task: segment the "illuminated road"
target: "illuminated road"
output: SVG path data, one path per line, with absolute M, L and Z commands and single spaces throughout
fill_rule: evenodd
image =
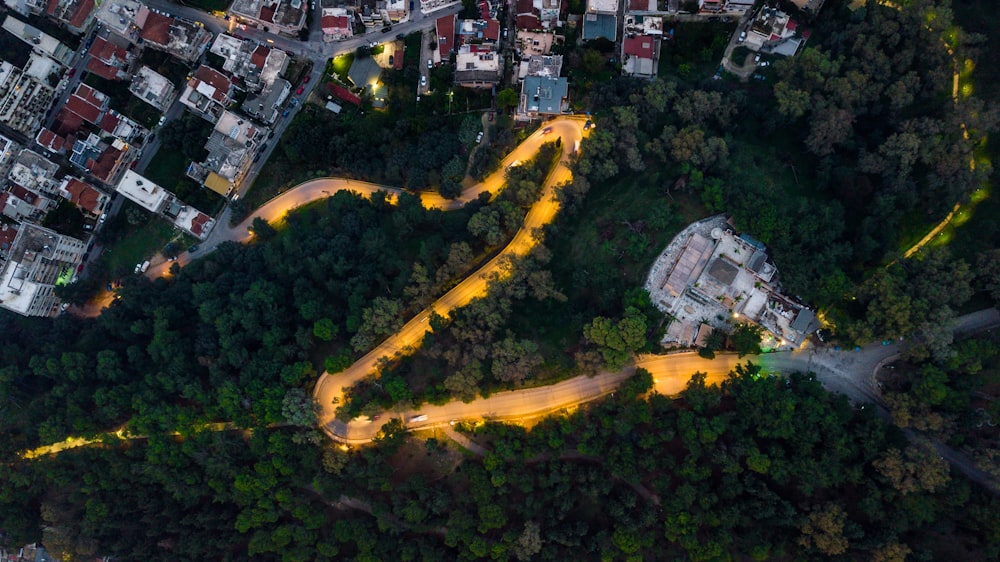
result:
M 405 324 L 401 329 L 345 370 L 335 374 L 323 373 L 316 384 L 314 395 L 320 407 L 320 423 L 324 430 L 334 438 L 350 437 L 353 430 L 335 418 L 335 411 L 345 389 L 375 371 L 380 358 L 394 356 L 418 345 L 427 331 L 431 312 L 446 316 L 454 309 L 466 305 L 474 298 L 485 294 L 489 275 L 501 272 L 501 264 L 507 257 L 525 255 L 536 243 L 531 232 L 551 222 L 558 210 L 558 204 L 555 199 L 555 187 L 573 178 L 567 164 L 575 143 L 583 138 L 586 117 L 562 117 L 546 123 L 546 128 L 552 130 L 547 136 L 539 130 L 529 137 L 504 159 L 500 168 L 483 182 L 467 188 L 457 201 L 448 201 L 433 193 L 421 198 L 425 206 L 445 209 L 456 208 L 474 199 L 483 191 L 497 192 L 504 184 L 506 167 L 516 161 L 525 161 L 534 157 L 542 144 L 562 138 L 562 158 L 545 180 L 540 198 L 529 210 L 520 229 L 503 251 Z

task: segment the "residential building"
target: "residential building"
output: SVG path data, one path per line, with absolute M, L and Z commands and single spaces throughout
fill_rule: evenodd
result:
M 699 0 L 699 12 L 704 13 L 718 13 L 724 10 L 726 2 L 725 0 Z
M 12 166 L 19 152 L 24 148 L 14 141 L 0 134 L 0 178 L 5 177 Z
M 515 11 L 515 25 L 517 29 L 530 30 L 555 30 L 560 24 L 561 0 L 517 0 L 512 7 Z
M 141 66 L 134 76 L 129 86 L 129 91 L 141 100 L 164 112 L 170 107 L 176 97 L 176 89 L 169 79 L 157 73 L 146 66 Z
M 541 76 L 559 78 L 563 61 L 562 55 L 533 55 L 522 60 L 519 67 L 519 79 L 522 80 L 527 76 Z
M 131 144 L 140 137 L 144 137 L 149 131 L 131 119 L 113 109 L 109 109 L 104 115 L 98 127 L 104 132 L 127 143 Z
M 66 103 L 65 108 L 83 119 L 83 120 L 92 124 L 99 124 L 104 114 L 108 108 L 109 100 L 108 96 L 100 92 L 81 82 L 77 87 L 73 94 L 69 97 Z
M 389 24 L 395 24 L 408 21 L 409 17 L 409 12 L 407 8 L 407 0 L 376 0 L 376 7 L 384 23 Z
M 34 139 L 37 144 L 49 152 L 57 154 L 63 154 L 66 150 L 66 139 L 49 129 L 44 127 L 39 130 Z
M 499 41 L 500 33 L 500 25 L 498 21 L 494 19 L 482 20 L 471 20 L 467 19 L 458 21 L 458 45 L 475 44 L 490 44 L 494 45 Z
M 181 103 L 188 107 L 197 114 L 210 121 L 215 122 L 231 101 L 232 82 L 223 74 L 203 64 L 189 80 L 180 98 Z
M 321 25 L 324 42 L 331 42 L 348 38 L 353 36 L 353 15 L 344 8 L 322 8 Z
M 632 13 L 627 13 L 624 17 L 624 34 L 629 35 L 633 34 L 640 35 L 648 35 L 663 36 L 663 17 L 644 15 L 639 15 Z
M 64 66 L 68 66 L 74 55 L 74 51 L 53 37 L 26 23 L 12 16 L 8 15 L 1 26 L 17 38 L 31 46 L 32 50 L 46 55 Z
M 755 0 L 727 0 L 725 11 L 728 13 L 742 13 L 752 9 L 755 3 Z M 792 3 L 797 5 L 800 9 L 804 9 L 801 4 L 815 3 L 822 4 L 822 0 L 791 0 Z
M 544 32 L 517 30 L 515 38 L 515 50 L 520 57 L 525 58 L 536 55 L 548 55 L 551 51 L 553 45 L 561 43 L 565 37 L 558 36 L 551 32 Z
M 775 8 L 764 6 L 754 16 L 743 45 L 753 51 L 761 51 L 770 52 L 783 43 L 794 42 L 795 49 L 788 53 L 783 52 L 778 54 L 794 54 L 799 42 L 795 39 L 797 24 L 785 13 Z
M 796 7 L 804 12 L 815 14 L 819 12 L 825 1 L 826 0 L 790 0 Z M 747 2 L 750 0 L 730 0 L 730 3 L 739 2 Z
M 242 40 L 226 34 L 219 34 L 211 48 L 211 52 L 225 59 L 223 63 L 223 69 L 236 79 L 242 80 L 245 89 L 252 92 L 260 90 L 268 86 L 285 72 L 290 61 L 290 57 L 284 50 L 272 48 L 249 40 Z
M 89 27 L 94 18 L 95 0 L 49 0 L 46 4 L 46 13 L 52 18 L 59 22 L 67 29 L 73 33 L 79 34 Z
M 85 214 L 95 217 L 99 216 L 104 210 L 107 204 L 110 200 L 109 196 L 82 180 L 71 177 L 65 177 L 59 187 L 59 191 L 62 196 L 70 201 Z
M 60 301 L 54 294 L 54 287 L 72 282 L 86 250 L 86 244 L 82 241 L 36 225 L 22 224 L 12 244 L 6 261 L 0 271 L 0 306 L 22 315 L 49 317 L 57 315 L 60 311 Z
M 631 76 L 650 78 L 655 77 L 657 73 L 657 63 L 659 56 L 659 43 L 657 37 L 646 35 L 638 35 L 625 38 L 622 43 L 622 52 L 623 74 Z
M 121 175 L 135 158 L 135 152 L 128 143 L 120 139 L 114 139 L 109 142 L 103 141 L 98 135 L 91 133 L 85 138 L 77 139 L 73 145 L 72 153 L 69 159 L 71 163 L 88 172 L 97 180 L 107 185 L 116 185 Z
M 50 106 L 54 91 L 48 82 L 40 80 L 29 70 L 36 57 L 31 57 L 24 70 L 17 68 L 5 61 L 0 61 L 0 122 L 29 137 L 33 137 Z
M 116 191 L 141 207 L 153 213 L 161 216 L 177 227 L 182 229 L 203 240 L 207 237 L 215 221 L 205 214 L 177 199 L 175 195 L 141 175 L 128 169 L 117 184 Z
M 88 51 L 89 59 L 85 70 L 108 80 L 123 80 L 128 78 L 131 72 L 131 68 L 136 58 L 133 54 L 129 52 L 126 46 L 120 45 L 115 42 L 116 36 L 109 34 L 108 38 L 97 36 Z M 120 37 L 117 41 L 125 42 Z
M 267 138 L 268 130 L 255 124 L 249 120 L 229 111 L 223 111 L 220 116 L 205 146 L 208 155 L 203 163 L 191 163 L 186 174 L 204 186 L 222 195 L 226 195 L 241 182 L 252 161 L 253 156 L 262 142 Z
M 36 223 L 41 222 L 47 213 L 56 207 L 56 203 L 52 198 L 31 191 L 17 184 L 10 184 L 4 192 L 0 193 L 0 207 L 3 215 L 18 222 L 29 222 Z
M 131 170 L 127 170 L 116 186 L 116 191 L 141 207 L 153 213 L 159 214 L 166 206 L 168 200 L 173 199 L 173 194 L 145 177 Z
M 235 0 L 230 8 L 230 12 L 240 20 L 248 24 L 263 28 L 272 32 L 291 34 L 297 34 L 305 25 L 308 6 L 307 0 Z
M 60 182 L 56 179 L 59 169 L 58 165 L 39 154 L 29 149 L 23 149 L 13 161 L 6 177 L 14 184 L 22 187 L 36 194 L 57 195 Z
M 140 10 L 145 8 L 143 4 L 135 0 L 105 0 L 100 5 L 95 15 L 96 19 L 105 27 L 117 35 L 127 40 L 133 44 L 137 44 L 140 38 L 141 25 L 137 24 L 137 20 Z
M 13 245 L 13 242 L 19 230 L 19 224 L 14 224 L 2 223 L 0 226 L 0 264 L 9 258 L 9 253 Z M 0 562 L 8 562 L 1 555 Z M 4 554 L 1 546 L 0 548 L 0 555 Z
M 588 40 L 603 38 L 613 42 L 617 40 L 617 16 L 620 0 L 587 0 L 587 9 L 583 15 L 583 26 L 582 39 Z
M 141 6 L 135 16 L 135 25 L 141 29 L 139 36 L 144 42 L 145 46 L 166 52 L 182 60 L 190 63 L 199 59 L 212 40 L 213 34 L 203 27 L 188 21 L 154 12 L 145 6 Z
M 491 45 L 472 45 L 461 45 L 456 56 L 456 69 L 454 75 L 456 85 L 473 88 L 489 88 L 499 83 L 502 71 L 501 58 Z
M 528 76 L 522 81 L 521 96 L 516 116 L 517 120 L 530 120 L 560 114 L 568 110 L 568 82 L 566 78 L 539 76 Z
M 456 42 L 456 35 L 457 15 L 453 14 L 437 18 L 435 23 L 438 47 L 437 52 L 436 62 L 446 61 L 449 60 L 451 53 L 457 51 Z
M 276 79 L 257 94 L 249 94 L 242 106 L 243 111 L 252 117 L 270 125 L 276 122 L 281 112 L 280 108 L 291 92 L 291 84 L 283 79 Z
M 629 0 L 626 9 L 626 13 L 639 12 L 659 12 L 657 0 Z

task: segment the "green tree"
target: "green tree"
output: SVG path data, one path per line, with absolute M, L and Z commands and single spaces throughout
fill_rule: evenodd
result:
M 339 331 L 339 327 L 331 318 L 322 318 L 314 322 L 313 327 L 313 335 L 323 341 L 330 341 L 334 339 Z
M 508 111 L 517 106 L 519 102 L 519 96 L 517 92 L 510 88 L 506 88 L 497 93 L 496 101 L 498 106 L 503 110 Z
M 761 344 L 762 329 L 755 324 L 747 322 L 737 323 L 730 337 L 732 345 L 740 358 L 746 355 L 756 355 L 761 353 L 760 342 Z
M 643 348 L 646 344 L 646 325 L 645 318 L 639 310 L 630 307 L 626 311 L 624 317 L 616 322 L 606 317 L 597 317 L 589 324 L 584 327 L 584 334 L 588 341 L 598 345 L 604 357 L 606 366 L 610 370 L 619 370 L 626 364 L 632 353 Z

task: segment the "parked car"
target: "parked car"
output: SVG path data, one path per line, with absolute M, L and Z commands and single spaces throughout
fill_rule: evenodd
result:
M 309 83 L 311 79 L 311 75 L 306 75 L 303 81 L 304 85 L 305 84 Z
M 428 419 L 427 415 L 418 415 L 410 418 L 410 423 L 414 423 L 426 421 Z
M 552 132 L 552 127 L 545 127 L 542 131 L 542 135 L 546 135 Z
M 194 253 L 198 251 L 199 247 L 198 245 L 193 245 L 188 249 L 188 253 Z
M 488 121 L 492 122 L 494 119 L 495 114 L 491 111 L 488 116 Z
M 401 40 L 405 39 L 406 35 L 405 33 L 399 33 L 398 35 L 397 33 L 396 39 Z M 412 1 L 411 3 L 411 11 L 412 9 Z
M 391 66 L 395 65 L 394 64 L 394 57 L 393 55 L 389 55 L 388 60 L 388 64 Z
M 99 223 L 103 223 L 107 218 L 107 214 L 106 213 L 102 213 L 99 218 Z
M 69 72 L 68 73 L 68 77 L 71 78 L 75 75 L 76 71 L 76 68 L 70 68 Z
M 289 113 L 289 110 L 285 110 L 282 114 L 282 117 L 288 117 Z
M 485 132 L 481 131 L 477 134 L 476 140 L 476 144 L 481 143 L 481 142 Z
M 113 290 L 113 286 L 111 282 L 108 282 L 106 286 L 107 291 L 110 292 Z
M 383 33 L 387 33 L 391 31 L 392 29 L 392 27 L 390 26 L 386 26 L 381 29 L 382 34 Z
M 753 60 L 753 61 L 755 64 L 759 63 L 761 59 L 761 55 L 759 54 L 760 53 L 756 54 Z
M 427 62 L 427 68 L 429 69 L 433 68 L 433 63 L 432 59 L 428 59 Z
M 738 41 L 739 43 L 743 43 L 745 40 L 747 35 L 746 31 L 742 31 L 739 36 Z
M 255 163 L 259 161 L 261 156 L 259 153 L 254 156 L 253 161 Z
M 420 85 L 422 86 L 426 86 L 427 82 L 426 76 L 422 75 L 420 78 Z
M 768 67 L 771 63 L 770 61 L 761 61 L 763 62 L 759 63 L 759 67 L 764 68 Z
M 300 86 L 296 91 L 296 95 L 301 95 L 304 91 L 304 86 Z

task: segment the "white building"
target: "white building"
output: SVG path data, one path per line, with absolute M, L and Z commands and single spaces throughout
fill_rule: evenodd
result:
M 127 170 L 116 187 L 116 191 L 146 210 L 155 213 L 160 213 L 164 208 L 169 200 L 173 198 L 172 194 L 157 184 L 131 170 Z
M 176 98 L 176 88 L 168 79 L 146 66 L 142 66 L 135 74 L 129 86 L 129 91 L 141 100 L 162 111 L 166 111 Z
M 13 129 L 29 137 L 33 137 L 51 103 L 54 90 L 46 83 L 4 61 L 0 61 L 0 121 L 6 124 Z M 31 67 L 32 58 L 28 60 L 27 68 Z
M 0 271 L 0 306 L 24 316 L 39 316 L 48 317 L 57 315 L 60 310 L 60 301 L 54 294 L 54 287 L 72 282 L 86 250 L 85 243 L 77 239 L 59 234 L 54 231 L 31 224 L 22 224 L 13 242 L 6 261 Z

